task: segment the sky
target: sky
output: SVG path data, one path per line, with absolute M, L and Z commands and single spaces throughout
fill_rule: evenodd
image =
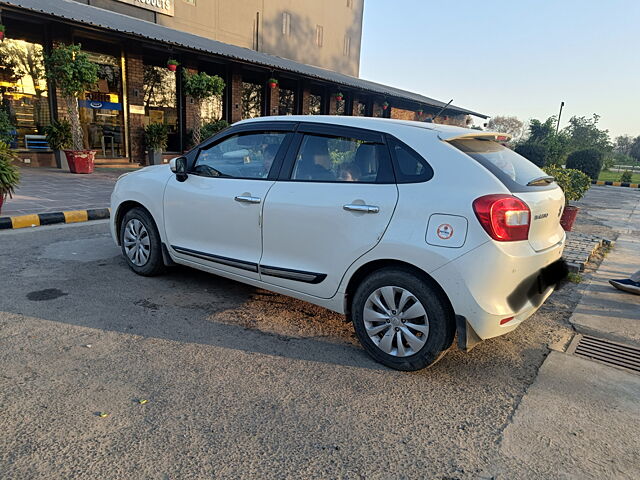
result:
M 489 115 L 514 115 L 525 121 L 531 118 L 545 119 L 558 113 L 560 102 L 565 101 L 560 127 L 564 127 L 571 116 L 591 116 L 594 112 L 601 116 L 599 126 L 608 130 L 612 138 L 622 134 L 640 135 L 640 0 L 474 0 L 365 0 L 360 70 L 362 78 L 409 90 L 446 102 L 453 98 L 455 105 Z M 474 117 L 476 126 L 484 121 Z

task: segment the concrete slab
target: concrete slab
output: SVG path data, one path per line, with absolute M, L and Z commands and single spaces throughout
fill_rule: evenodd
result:
M 508 478 L 603 479 L 607 478 L 636 479 L 640 477 L 640 436 L 638 429 L 640 422 L 640 376 L 562 353 L 551 352 L 540 369 L 538 377 L 522 400 L 513 418 L 513 422 L 505 429 L 500 447 L 501 463 L 492 474 L 496 478 Z
M 570 319 L 576 330 L 580 333 L 597 336 L 623 343 L 640 346 L 640 296 L 616 290 L 607 281 L 613 278 L 627 278 L 633 273 L 640 268 L 640 236 L 632 234 L 623 234 L 618 239 L 614 248 L 605 259 L 592 279 Z

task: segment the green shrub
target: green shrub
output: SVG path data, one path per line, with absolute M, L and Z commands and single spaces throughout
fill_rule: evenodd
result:
M 47 142 L 52 150 L 60 150 L 69 149 L 73 146 L 73 141 L 71 129 L 71 124 L 66 120 L 62 120 L 60 121 L 54 121 L 49 125 L 44 128 L 44 132 L 47 138 Z
M 228 122 L 224 120 L 218 120 L 203 124 L 200 130 L 201 134 L 201 138 L 205 139 L 210 137 L 229 126 Z
M 526 158 L 533 163 L 539 167 L 544 167 L 546 163 L 547 149 L 545 145 L 539 143 L 531 142 L 526 142 L 518 144 L 515 148 L 515 152 Z
M 632 180 L 632 172 L 627 170 L 625 170 L 622 174 L 620 180 L 621 182 L 630 183 Z
M 9 147 L 7 143 L 0 141 L 0 197 L 8 196 L 12 197 L 16 186 L 18 185 L 20 176 L 18 168 L 12 164 L 13 160 L 17 160 L 17 156 Z
M 167 125 L 160 123 L 153 123 L 145 126 L 144 132 L 145 144 L 148 150 L 156 150 L 163 151 L 166 149 L 168 141 L 168 129 Z
M 603 154 L 600 150 L 594 149 L 586 149 L 582 150 L 579 150 L 572 153 L 567 157 L 566 166 L 569 169 L 576 169 L 586 174 L 593 180 L 597 180 L 603 165 Z
M 9 144 L 13 141 L 15 128 L 11 121 L 9 116 L 7 112 L 0 109 L 0 141 Z
M 591 181 L 588 175 L 578 170 L 559 167 L 555 166 L 548 166 L 543 169 L 547 174 L 553 176 L 556 183 L 563 189 L 565 196 L 565 202 L 568 206 L 569 201 L 576 201 L 582 198 L 591 185 Z

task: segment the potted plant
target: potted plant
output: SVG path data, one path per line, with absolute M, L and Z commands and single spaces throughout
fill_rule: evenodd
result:
M 69 169 L 68 163 L 64 154 L 64 150 L 71 148 L 73 144 L 71 125 L 67 120 L 55 121 L 55 120 L 49 125 L 43 128 L 50 148 L 54 151 L 57 167 L 65 170 Z
M 71 45 L 58 45 L 52 50 L 51 54 L 45 57 L 46 69 L 46 74 L 49 80 L 53 82 L 60 91 L 64 99 L 71 128 L 72 140 L 72 149 L 65 151 L 71 173 L 93 173 L 96 150 L 84 150 L 83 133 L 80 121 L 78 101 L 79 96 L 84 95 L 86 91 L 94 87 L 98 79 L 97 74 L 97 65 L 91 62 L 89 56 L 81 51 L 81 45 Z
M 383 110 L 387 110 L 389 106 L 389 102 L 385 101 L 386 102 L 383 102 L 382 106 Z
M 268 85 L 273 89 L 277 87 L 279 83 L 279 82 L 275 77 L 274 79 L 273 77 L 268 79 Z
M 223 79 L 216 75 L 209 75 L 203 72 L 197 73 L 190 73 L 185 70 L 183 86 L 185 94 L 193 99 L 194 105 L 193 110 L 193 141 L 196 146 L 201 142 L 201 133 L 202 121 L 201 116 L 202 102 L 211 97 L 221 96 L 225 87 L 225 83 Z
M 19 169 L 11 163 L 17 159 L 17 155 L 12 151 L 7 143 L 0 141 L 0 213 L 6 196 L 12 197 L 19 182 Z
M 335 94 L 335 98 L 338 102 L 342 101 L 344 97 L 342 93 L 340 92 L 339 92 Z
M 421 116 L 423 113 L 424 112 L 423 109 L 418 109 L 417 112 L 418 116 Z
M 4 25 L 0 24 L 0 40 L 4 40 L 5 33 L 6 27 Z
M 576 201 L 582 198 L 590 187 L 591 183 L 589 176 L 578 170 L 572 169 L 566 169 L 555 166 L 549 166 L 544 168 L 545 173 L 554 177 L 555 181 L 562 189 L 565 195 L 565 207 L 561 216 L 560 223 L 565 231 L 571 231 L 580 207 L 568 204 L 571 201 Z
M 176 72 L 179 62 L 174 59 L 169 59 L 167 62 L 167 68 L 172 72 Z
M 146 126 L 144 130 L 144 135 L 148 156 L 148 165 L 158 165 L 162 164 L 162 152 L 166 149 L 168 140 L 168 129 L 165 124 L 157 123 L 153 123 Z

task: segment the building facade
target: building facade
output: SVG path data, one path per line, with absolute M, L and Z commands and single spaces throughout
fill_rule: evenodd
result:
M 97 150 L 97 162 L 145 163 L 144 127 L 152 123 L 164 123 L 169 131 L 168 156 L 180 153 L 191 147 L 195 103 L 183 93 L 183 71 L 202 72 L 220 76 L 226 85 L 222 96 L 205 101 L 199 114 L 206 123 L 224 119 L 231 123 L 247 118 L 266 115 L 311 114 L 356 115 L 421 120 L 436 116 L 436 122 L 464 124 L 471 115 L 487 118 L 481 114 L 420 95 L 367 81 L 352 76 L 175 29 L 129 15 L 126 9 L 134 8 L 153 13 L 155 21 L 160 13 L 130 5 L 145 2 L 156 8 L 173 7 L 174 15 L 186 6 L 167 0 L 130 0 L 117 2 L 123 10 L 116 12 L 99 7 L 99 0 L 91 0 L 92 6 L 73 0 L 0 0 L 0 24 L 5 27 L 5 39 L 0 45 L 0 91 L 1 107 L 8 115 L 13 126 L 11 145 L 26 164 L 49 166 L 57 165 L 42 131 L 52 120 L 66 118 L 66 109 L 54 83 L 45 77 L 44 56 L 57 44 L 78 43 L 98 67 L 98 83 L 79 100 L 85 148 Z M 166 67 L 171 58 L 181 63 L 175 73 Z M 270 80 L 276 78 L 277 84 L 272 86 Z M 219 6 L 225 2 L 211 1 Z
M 153 0 L 74 0 L 82 3 L 124 14 L 210 39 L 271 54 L 353 76 L 358 76 L 359 70 L 364 0 Z

